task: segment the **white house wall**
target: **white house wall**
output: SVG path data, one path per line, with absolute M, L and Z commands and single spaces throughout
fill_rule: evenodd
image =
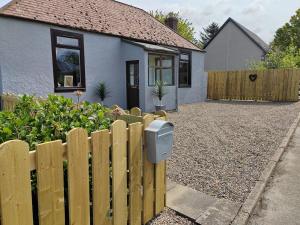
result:
M 191 78 L 192 80 L 190 88 L 178 88 L 178 103 L 180 104 L 193 103 L 198 102 L 205 101 L 207 97 L 207 76 L 204 72 L 204 54 L 200 52 L 193 51 L 192 54 L 192 60 L 191 71 L 192 69 Z
M 245 69 L 249 68 L 249 63 L 257 61 L 261 61 L 261 58 L 265 53 L 251 40 L 235 25 L 231 22 L 229 22 L 212 41 L 206 48 L 205 65 L 205 71 L 218 70 L 236 70 Z
M 145 103 L 145 75 L 146 77 L 145 70 L 145 53 L 144 49 L 140 47 L 123 41 L 122 44 L 122 73 L 125 77 L 126 79 L 126 62 L 129 61 L 133 61 L 138 60 L 139 62 L 139 98 L 140 108 L 144 111 L 146 110 Z M 127 95 L 126 98 L 127 100 Z
M 62 30 L 68 30 L 49 25 L 24 21 L 15 19 L 0 17 L 0 63 L 2 83 L 2 92 L 6 92 L 20 94 L 33 94 L 39 96 L 46 96 L 54 91 L 52 56 L 51 43 L 50 28 Z M 86 79 L 86 88 L 87 92 L 82 96 L 82 100 L 95 101 L 100 101 L 95 93 L 97 85 L 101 81 L 105 81 L 109 88 L 111 97 L 104 102 L 108 105 L 117 104 L 126 108 L 126 88 L 125 84 L 126 76 L 122 73 L 121 54 L 121 39 L 107 36 L 84 32 L 69 30 L 76 33 L 82 33 L 84 36 L 84 46 Z M 72 93 L 66 93 L 65 96 L 74 97 Z

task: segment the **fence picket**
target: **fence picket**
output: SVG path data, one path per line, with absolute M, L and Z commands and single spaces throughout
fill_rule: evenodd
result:
M 112 139 L 112 171 L 113 175 L 112 182 L 113 211 L 113 225 L 127 225 L 127 219 L 128 215 L 127 208 L 127 139 L 126 122 L 124 121 L 118 120 L 113 123 L 111 127 Z
M 89 179 L 88 156 L 88 135 L 86 130 L 81 128 L 75 128 L 68 133 L 67 138 L 67 147 L 68 169 L 68 180 L 69 202 L 69 216 L 70 224 L 77 225 L 90 224 L 90 212 L 89 189 Z
M 135 123 L 130 125 L 129 126 L 129 150 L 128 154 L 129 160 L 129 225 L 141 225 L 142 220 L 141 216 L 142 210 L 141 180 L 142 178 L 141 174 L 142 170 L 142 123 Z
M 0 170 L 1 178 L 0 187 L 1 199 L 0 197 L 1 223 L 3 225 L 33 225 L 33 221 L 31 189 L 30 177 L 29 158 L 29 147 L 27 143 L 22 141 L 12 140 L 0 145 Z
M 112 225 L 112 220 L 110 217 L 110 163 L 109 159 L 110 145 L 110 135 L 108 130 L 103 130 L 101 131 L 93 132 L 91 136 L 92 138 L 92 165 L 93 187 L 93 225 Z
M 62 142 L 60 140 L 41 144 L 37 146 L 36 156 L 37 178 L 38 201 L 39 211 L 39 225 L 65 225 L 64 193 L 63 167 L 63 163 L 62 150 L 63 152 Z

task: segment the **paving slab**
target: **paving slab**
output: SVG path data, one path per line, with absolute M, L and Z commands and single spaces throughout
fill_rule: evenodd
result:
M 167 187 L 167 206 L 170 208 L 202 225 L 228 225 L 232 222 L 238 211 L 241 206 L 241 203 L 235 203 L 231 201 L 223 199 L 218 199 L 188 187 L 174 183 L 169 181 Z

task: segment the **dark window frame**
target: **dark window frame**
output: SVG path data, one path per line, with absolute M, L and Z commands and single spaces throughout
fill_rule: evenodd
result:
M 156 85 L 154 84 L 150 84 L 150 78 L 149 80 L 150 74 L 150 56 L 159 56 L 160 58 L 160 62 L 162 59 L 162 57 L 169 56 L 167 57 L 171 57 L 172 61 L 172 84 L 167 84 L 164 86 L 175 86 L 175 64 L 174 55 L 167 54 L 163 54 L 157 53 L 153 52 L 155 53 L 149 53 L 148 56 L 148 85 L 149 87 L 153 87 Z M 163 69 L 168 69 L 171 67 L 164 67 L 160 66 L 160 67 L 155 66 L 155 82 L 157 81 L 157 77 L 156 70 L 160 70 L 161 73 Z M 160 76 L 160 80 L 162 81 L 162 76 Z M 161 66 L 161 63 L 160 64 Z
M 192 54 L 191 52 L 181 51 L 179 55 L 179 60 L 178 77 L 178 87 L 181 88 L 191 88 L 192 86 L 192 72 L 191 74 L 192 66 Z M 180 81 L 180 63 L 184 62 L 183 63 L 189 62 L 188 63 L 188 83 L 186 84 L 181 84 Z M 185 60 L 181 59 L 181 57 L 182 53 L 183 55 L 187 55 L 189 56 L 189 60 Z
M 84 41 L 83 34 L 80 34 L 61 30 L 51 29 L 50 30 L 51 35 L 52 55 L 53 70 L 54 84 L 54 92 L 73 92 L 78 90 L 82 91 L 86 91 L 85 69 L 84 47 Z M 57 82 L 58 82 L 57 75 L 58 69 L 56 61 L 56 48 L 61 48 L 79 50 L 80 52 L 80 73 L 81 87 L 58 87 Z M 63 37 L 77 39 L 78 41 L 78 46 L 66 45 L 57 43 L 57 37 Z

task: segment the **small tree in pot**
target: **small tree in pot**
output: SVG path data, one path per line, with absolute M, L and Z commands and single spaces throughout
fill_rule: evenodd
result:
M 100 82 L 97 89 L 97 93 L 100 98 L 102 106 L 104 104 L 104 100 L 109 97 L 110 92 L 107 87 L 105 83 L 106 82 Z
M 154 88 L 152 92 L 153 96 L 157 97 L 159 100 L 159 105 L 155 105 L 156 111 L 165 110 L 167 106 L 162 104 L 162 99 L 167 93 L 166 89 L 165 91 L 165 86 L 164 82 L 160 81 L 157 81 L 155 84 Z

